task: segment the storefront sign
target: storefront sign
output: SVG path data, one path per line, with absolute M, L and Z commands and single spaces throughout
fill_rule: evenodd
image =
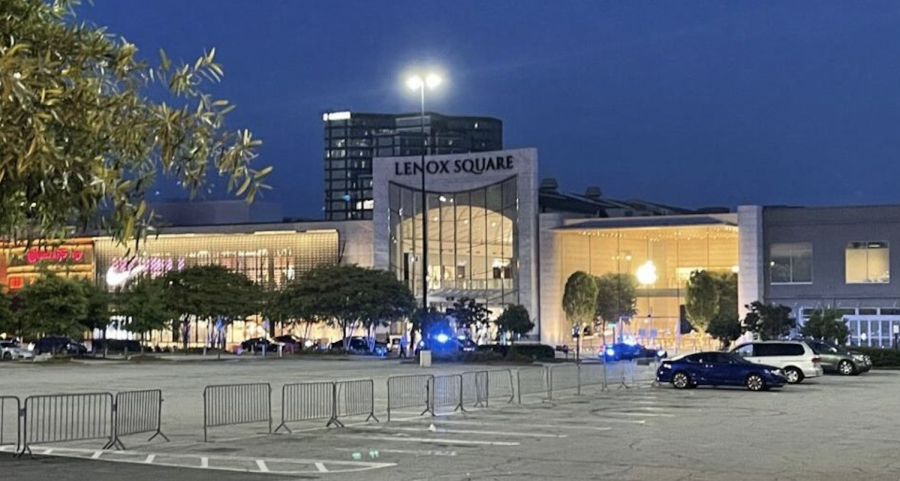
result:
M 473 175 L 481 175 L 487 172 L 514 170 L 514 156 L 508 154 L 507 156 L 485 157 L 458 159 L 437 160 L 427 161 L 425 165 L 425 172 L 430 175 L 469 173 Z M 422 164 L 418 161 L 397 161 L 395 164 L 394 175 L 401 176 L 422 175 Z
M 72 250 L 65 248 L 59 248 L 51 250 L 45 250 L 33 249 L 28 251 L 25 256 L 28 264 L 35 264 L 42 261 L 47 261 L 61 263 L 70 260 L 77 262 L 82 262 L 84 259 L 84 251 L 78 250 Z

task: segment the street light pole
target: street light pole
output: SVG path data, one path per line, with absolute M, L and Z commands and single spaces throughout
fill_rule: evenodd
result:
M 428 302 L 427 298 L 428 290 L 428 218 L 426 182 L 427 166 L 426 162 L 427 146 L 425 124 L 425 88 L 435 88 L 442 83 L 442 78 L 434 73 L 429 73 L 425 78 L 415 74 L 407 79 L 407 86 L 413 90 L 419 90 L 420 96 L 420 133 L 422 138 L 421 171 L 422 219 L 422 300 L 423 314 L 428 308 Z
M 427 297 L 428 289 L 428 278 L 427 274 L 428 266 L 428 217 L 427 202 L 426 179 L 426 151 L 427 145 L 425 127 L 425 82 L 420 82 L 420 130 L 423 144 L 421 155 L 421 177 L 422 209 L 423 219 L 422 223 L 423 235 L 422 274 L 422 298 L 423 315 L 427 313 L 428 305 Z

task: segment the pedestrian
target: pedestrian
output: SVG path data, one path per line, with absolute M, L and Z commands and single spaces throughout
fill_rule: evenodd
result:
M 405 334 L 401 336 L 399 343 L 399 357 L 404 358 L 408 358 L 408 351 L 407 353 L 408 346 L 408 342 L 407 337 Z

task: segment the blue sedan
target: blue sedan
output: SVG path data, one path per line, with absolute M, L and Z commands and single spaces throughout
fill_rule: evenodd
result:
M 787 381 L 782 371 L 775 367 L 752 363 L 730 353 L 718 352 L 700 352 L 664 361 L 657 370 L 656 379 L 658 383 L 671 383 L 675 388 L 680 389 L 692 388 L 700 385 L 723 386 L 743 386 L 752 391 L 760 391 L 775 387 L 783 387 Z

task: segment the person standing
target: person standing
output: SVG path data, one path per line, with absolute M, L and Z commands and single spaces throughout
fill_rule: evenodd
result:
M 399 358 L 407 358 L 408 354 L 407 350 L 408 348 L 408 339 L 406 334 L 402 334 L 399 343 Z

